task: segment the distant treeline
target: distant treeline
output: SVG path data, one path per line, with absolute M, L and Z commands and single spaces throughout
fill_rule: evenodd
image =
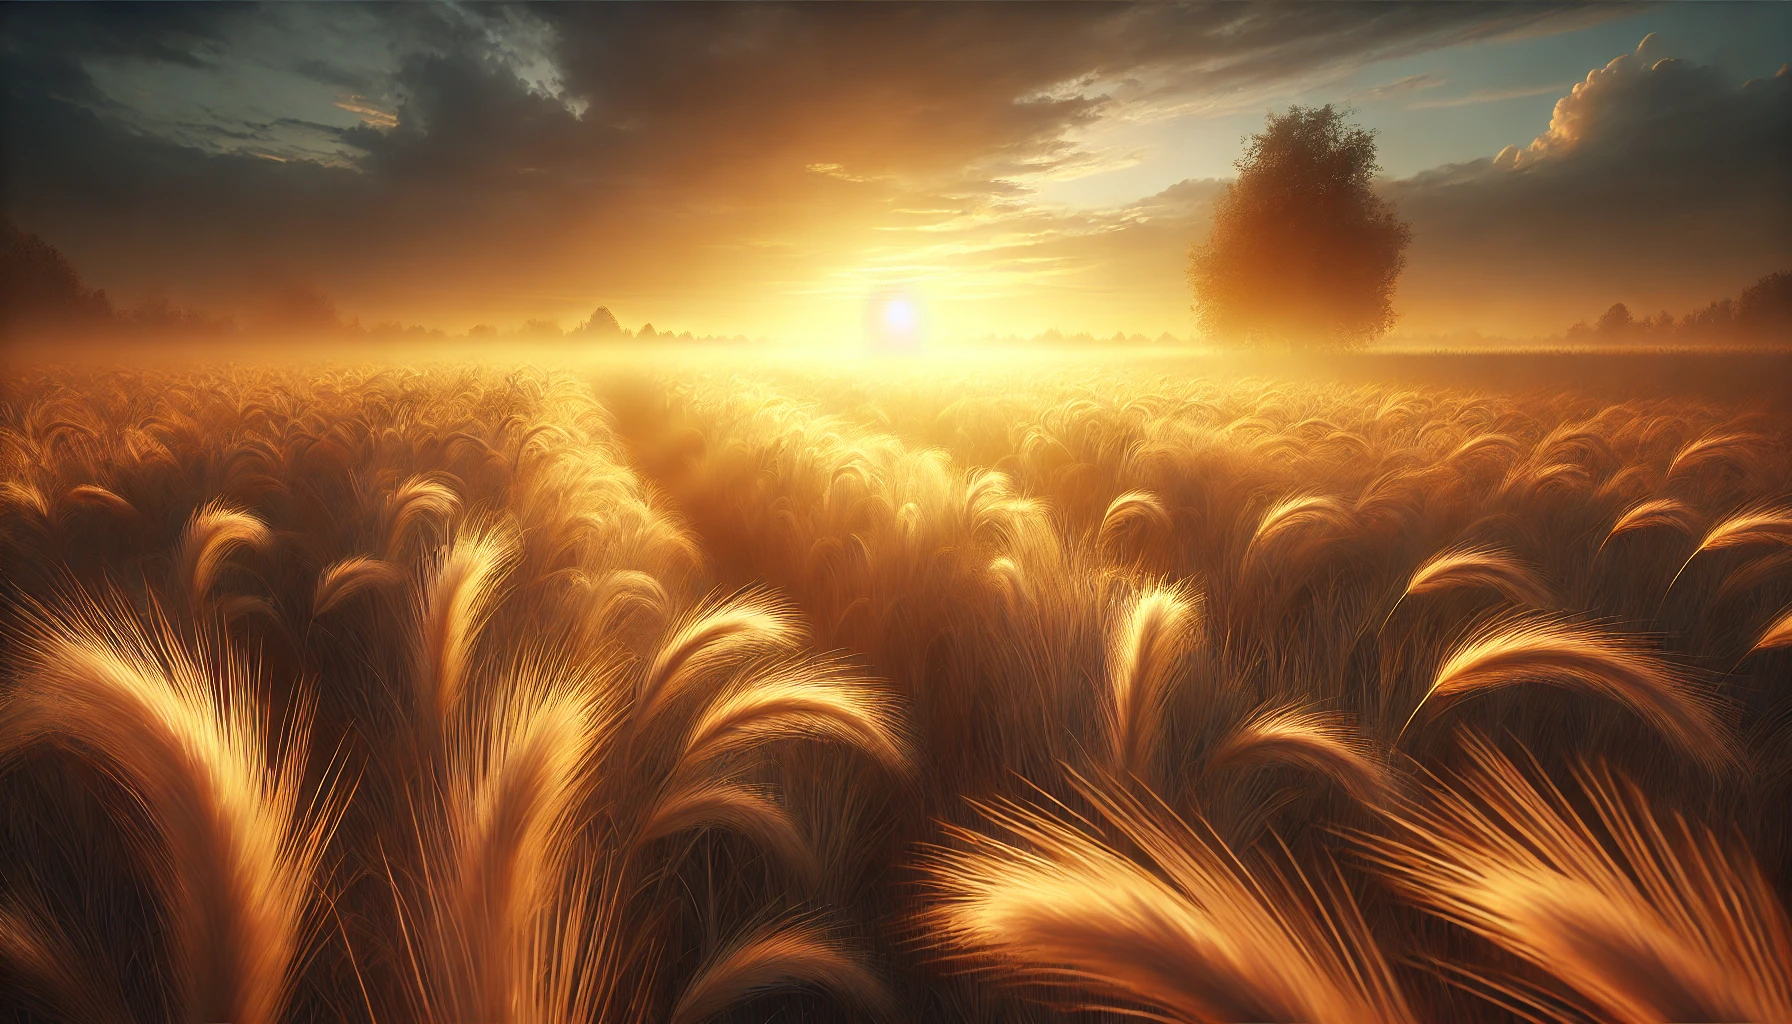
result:
M 154 296 L 128 307 L 115 303 L 103 289 L 89 288 L 71 262 L 49 242 L 0 219 L 0 334 L 28 331 L 76 334 L 98 333 L 228 337 L 256 334 L 356 337 L 394 341 L 463 338 L 473 340 L 506 338 L 538 343 L 591 344 L 652 341 L 664 343 L 749 345 L 746 335 L 716 336 L 656 329 L 651 322 L 633 330 L 622 327 L 608 307 L 599 306 L 587 319 L 566 330 L 553 321 L 530 319 L 510 330 L 480 323 L 461 335 L 387 319 L 364 326 L 358 318 L 343 319 L 329 295 L 316 287 L 290 286 L 271 293 L 251 324 L 213 315 Z M 1782 271 L 1764 276 L 1734 298 L 1725 297 L 1677 318 L 1667 311 L 1638 317 L 1623 303 L 1614 304 L 1595 320 L 1577 322 L 1564 333 L 1570 343 L 1653 345 L 1792 343 L 1792 272 Z M 967 340 L 982 345 L 1090 347 L 1176 347 L 1193 341 L 1172 335 L 1065 333 L 1054 329 L 1031 335 L 991 333 Z M 1433 339 L 1442 347 L 1479 347 L 1505 340 L 1452 335 Z
M 22 230 L 9 220 L 0 220 L 0 332 L 38 331 L 62 334 L 139 334 L 228 337 L 251 334 L 363 337 L 385 340 L 507 337 L 539 342 L 561 339 L 570 342 L 653 340 L 665 342 L 746 344 L 747 336 L 718 337 L 656 330 L 651 322 L 634 331 L 622 328 L 608 309 L 600 306 L 589 319 L 566 331 L 556 323 L 533 319 L 510 331 L 481 323 L 462 336 L 388 319 L 363 326 L 358 318 L 343 319 L 329 295 L 315 287 L 296 285 L 279 289 L 267 297 L 254 321 L 247 324 L 172 303 L 165 297 L 155 296 L 129 307 L 117 305 L 103 289 L 89 288 L 71 262 L 57 248 L 39 236 Z
M 1716 300 L 1677 319 L 1666 310 L 1639 318 L 1623 303 L 1615 303 L 1593 322 L 1579 321 L 1567 329 L 1566 336 L 1572 341 L 1649 342 L 1776 342 L 1792 340 L 1792 272 L 1782 271 L 1764 276 L 1733 299 L 1728 297 Z
M 36 235 L 24 232 L 7 220 L 0 220 L 0 327 L 59 327 L 69 329 L 112 327 L 207 332 L 234 330 L 237 326 L 228 319 L 213 318 L 192 309 L 174 305 L 164 297 L 152 297 L 129 309 L 116 306 L 102 289 L 88 289 L 71 263 L 53 246 Z
M 600 342 L 651 341 L 689 343 L 747 344 L 751 341 L 746 335 L 722 336 L 708 335 L 698 336 L 690 332 L 659 331 L 650 321 L 637 330 L 623 328 L 608 307 L 600 306 L 586 320 L 564 332 L 557 323 L 530 319 L 516 333 L 524 337 L 541 340 L 561 339 Z M 469 337 L 495 336 L 500 333 L 497 327 L 481 324 L 470 329 Z

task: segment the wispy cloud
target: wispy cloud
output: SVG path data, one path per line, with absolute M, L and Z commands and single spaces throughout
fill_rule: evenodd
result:
M 813 162 L 805 165 L 805 172 L 856 183 L 888 182 L 894 179 L 888 175 L 866 175 L 849 172 L 842 164 L 830 162 Z
M 1479 89 L 1460 96 L 1426 99 L 1408 104 L 1408 109 L 1425 109 L 1450 108 L 1498 102 L 1524 97 L 1563 92 L 1570 88 L 1570 83 L 1551 83 L 1541 85 L 1520 87 Z
M 364 124 L 379 129 L 390 129 L 396 127 L 398 120 L 396 114 L 377 108 L 360 95 L 344 95 L 335 100 L 333 105 L 340 109 L 360 116 Z
M 1448 84 L 1448 79 L 1429 73 L 1423 73 L 1404 77 L 1376 86 L 1357 94 L 1353 98 L 1365 101 L 1383 100 L 1407 95 L 1416 92 L 1435 88 Z

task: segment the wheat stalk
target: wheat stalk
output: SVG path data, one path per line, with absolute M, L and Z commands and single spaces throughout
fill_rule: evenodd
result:
M 1226 733 L 1207 756 L 1204 771 L 1209 773 L 1264 764 L 1286 764 L 1307 769 L 1332 782 L 1362 804 L 1373 806 L 1379 804 L 1390 783 L 1388 768 L 1342 715 L 1296 706 L 1269 708 L 1249 717 Z
M 1384 628 L 1402 602 L 1408 597 L 1464 588 L 1490 588 L 1513 602 L 1537 608 L 1549 608 L 1555 603 L 1548 587 L 1537 578 L 1534 570 L 1506 552 L 1492 548 L 1471 546 L 1446 550 L 1434 556 L 1416 569 L 1383 623 Z
M 1405 809 L 1399 836 L 1359 838 L 1404 895 L 1556 979 L 1590 1018 L 1630 1024 L 1670 1021 L 1760 1021 L 1792 1019 L 1792 932 L 1771 885 L 1749 857 L 1725 850 L 1712 835 L 1677 818 L 1671 824 L 1650 813 L 1637 790 L 1601 773 L 1581 773 L 1581 786 L 1611 843 L 1607 844 L 1553 785 L 1536 786 L 1485 741 L 1469 738 L 1470 767 L 1456 786 L 1432 791 L 1428 804 Z M 1465 973 L 1508 998 L 1551 1015 L 1562 996 L 1470 968 Z
M 799 921 L 769 925 L 744 935 L 726 946 L 700 968 L 696 976 L 686 985 L 669 1018 L 670 1024 L 701 1024 L 752 995 L 774 989 L 807 986 L 822 989 L 878 1019 L 894 1019 L 893 1004 L 882 982 L 842 945 L 817 925 Z
M 1749 509 L 1735 514 L 1717 523 L 1708 531 L 1671 580 L 1663 595 L 1663 603 L 1673 587 L 1698 555 L 1709 551 L 1761 544 L 1792 545 L 1792 508 L 1777 506 Z
M 1735 765 L 1738 759 L 1728 729 L 1719 718 L 1712 700 L 1694 689 L 1676 670 L 1633 640 L 1556 617 L 1533 615 L 1495 624 L 1457 646 L 1446 657 L 1431 686 L 1408 717 L 1406 728 L 1425 710 L 1434 714 L 1461 700 L 1512 685 L 1529 682 L 1543 683 L 1599 696 L 1629 709 L 1694 761 L 1714 770 Z
M 1767 628 L 1753 646 L 1749 649 L 1749 653 L 1792 646 L 1792 608 L 1778 616 Z
M 307 734 L 302 714 L 283 739 L 283 754 L 270 761 L 270 743 L 257 710 L 255 684 L 236 655 L 192 651 L 161 622 L 148 629 L 117 602 L 80 599 L 33 616 L 27 629 L 28 668 L 0 711 L 0 732 L 6 752 L 46 740 L 72 744 L 111 768 L 149 812 L 161 844 L 146 853 L 168 909 L 175 937 L 176 970 L 195 1018 L 275 1024 L 311 940 L 310 903 L 315 869 L 333 818 L 327 791 L 313 798 L 308 810 L 302 799 Z
M 804 834 L 787 810 L 775 803 L 766 788 L 733 781 L 699 776 L 667 794 L 655 807 L 640 831 L 643 843 L 692 829 L 720 826 L 749 837 L 784 864 L 801 880 L 810 884 L 820 878 L 821 868 Z
M 1601 551 L 1616 537 L 1639 530 L 1666 527 L 1688 535 L 1696 528 L 1700 518 L 1697 511 L 1679 500 L 1671 498 L 1661 498 L 1643 502 L 1628 510 L 1615 521 L 1600 546 Z
M 217 577 L 231 555 L 241 550 L 263 550 L 271 542 L 272 536 L 265 524 L 251 513 L 230 506 L 222 499 L 216 499 L 194 513 L 183 532 L 177 557 L 182 588 L 187 597 L 189 611 L 196 621 L 200 619 Z
M 1175 670 L 1177 662 L 1192 641 L 1198 622 L 1198 603 L 1177 587 L 1160 586 L 1136 595 L 1110 632 L 1107 659 L 1107 679 L 1110 703 L 1108 714 L 1108 752 L 1115 771 L 1144 777 L 1149 770 L 1168 679 Z
M 644 726 L 652 721 L 665 705 L 678 699 L 697 682 L 708 678 L 719 669 L 753 655 L 792 647 L 802 638 L 796 619 L 788 607 L 764 591 L 748 591 L 701 605 L 676 623 L 657 651 L 642 680 L 634 716 Z
M 312 607 L 312 617 L 324 615 L 340 604 L 361 593 L 393 586 L 403 582 L 404 574 L 399 568 L 391 563 L 363 555 L 356 555 L 338 561 L 325 568 L 319 575 L 314 588 Z
M 96 484 L 83 484 L 70 488 L 65 497 L 65 503 L 103 509 L 120 518 L 137 521 L 140 517 L 135 507 L 128 501 L 110 489 Z
M 1116 496 L 1106 509 L 1097 532 L 1096 545 L 1098 551 L 1105 552 L 1118 543 L 1121 536 L 1129 530 L 1152 528 L 1159 530 L 1169 530 L 1171 523 L 1170 517 L 1161 500 L 1149 491 L 1133 490 Z
M 535 961 L 537 927 L 563 897 L 581 823 L 580 808 L 615 713 L 600 702 L 610 689 L 603 667 L 569 666 L 565 652 L 530 649 L 511 670 L 488 709 L 451 731 L 440 834 L 434 837 L 429 893 L 433 964 L 425 997 L 431 1014 L 451 1019 L 503 1019 L 526 1000 L 542 966 Z
M 432 522 L 444 529 L 459 512 L 461 507 L 460 496 L 449 481 L 438 476 L 423 474 L 406 479 L 387 499 L 391 520 L 386 549 L 390 558 L 401 558 L 417 531 Z
M 474 524 L 453 540 L 429 575 L 421 595 L 420 629 L 415 648 L 416 724 L 425 736 L 442 736 L 450 713 L 460 699 L 467 680 L 473 647 L 480 631 L 496 605 L 500 584 L 518 556 L 518 542 L 513 528 L 504 520 Z
M 923 864 L 935 902 L 925 915 L 927 942 L 946 956 L 969 963 L 997 980 L 1017 985 L 1041 982 L 1068 990 L 1070 1006 L 1161 1020 L 1194 1022 L 1265 1021 L 1396 1024 L 1414 1019 L 1375 943 L 1348 899 L 1327 910 L 1295 870 L 1293 885 L 1271 870 L 1250 871 L 1218 839 L 1191 829 L 1159 808 L 1079 782 L 1078 791 L 1151 863 L 1142 866 L 1084 828 L 1065 824 L 1046 809 L 1005 804 L 981 808 L 1013 841 L 996 840 L 959 827 L 946 828 L 963 848 L 934 848 Z
M 1277 501 L 1264 511 L 1246 547 L 1244 560 L 1247 565 L 1254 565 L 1270 547 L 1285 537 L 1312 527 L 1323 526 L 1340 528 L 1349 524 L 1352 517 L 1350 506 L 1337 498 L 1325 496 L 1304 496 L 1296 495 Z
M 912 765 L 889 698 L 843 666 L 825 662 L 779 662 L 719 694 L 693 718 L 677 758 L 682 771 L 697 771 L 736 753 L 782 739 L 827 739 L 860 749 L 895 774 L 906 774 Z
M 1740 459 L 1757 455 L 1766 439 L 1757 434 L 1737 431 L 1712 431 L 1683 446 L 1671 460 L 1667 473 L 1669 480 L 1681 471 L 1690 471 L 1707 462 L 1719 459 Z

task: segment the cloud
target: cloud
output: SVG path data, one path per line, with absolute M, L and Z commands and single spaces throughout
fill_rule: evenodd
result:
M 1456 97 L 1437 97 L 1415 101 L 1407 105 L 1407 110 L 1451 108 L 1497 102 L 1558 92 L 1567 86 L 1564 82 L 1538 85 L 1498 88 L 1482 88 Z
M 1198 105 L 1256 108 L 1295 84 L 1334 78 L 1348 66 L 1593 16 L 1543 5 L 549 5 L 209 6 L 132 8 L 127 32 L 105 10 L 7 4 L 1 170 L 5 206 L 27 227 L 55 240 L 92 278 L 118 292 L 162 284 L 182 299 L 228 312 L 234 298 L 271 280 L 315 280 L 331 291 L 349 314 L 454 325 L 473 320 L 584 315 L 597 300 L 611 303 L 625 319 L 683 317 L 699 330 L 789 329 L 789 296 L 878 274 L 936 274 L 965 294 L 1020 286 L 1020 267 L 1052 267 L 1066 293 L 1138 294 L 1121 276 L 1141 266 L 1120 252 L 1129 238 L 1166 261 L 1150 278 L 1166 290 L 1153 302 L 1169 316 L 1186 305 L 1180 285 L 1182 236 L 1198 215 L 1162 196 L 1107 212 L 1050 211 L 1038 202 L 1037 184 L 1057 176 L 1125 166 L 1128 151 L 1095 151 L 1078 142 L 1092 126 Z M 1008 261 L 972 283 L 964 272 L 976 258 Z M 803 315 L 857 321 L 817 306 Z
M 1430 73 L 1422 73 L 1407 76 L 1373 87 L 1357 94 L 1353 98 L 1361 101 L 1370 102 L 1409 95 L 1414 92 L 1437 88 L 1447 84 L 1449 80 Z
M 1792 69 L 1735 87 L 1716 70 L 1664 56 L 1661 42 L 1651 35 L 1637 49 L 1592 72 L 1557 103 L 1548 128 L 1526 146 L 1509 146 L 1497 156 L 1433 170 L 1387 187 L 1416 233 L 1401 301 L 1422 305 L 1425 319 L 1471 325 L 1493 322 L 1517 309 L 1532 311 L 1534 330 L 1555 330 L 1618 299 L 1642 309 L 1689 309 L 1792 262 Z
M 396 114 L 372 105 L 370 101 L 358 94 L 349 94 L 338 97 L 333 103 L 338 108 L 358 115 L 368 127 L 383 129 L 395 128 L 399 122 Z
M 1792 70 L 1737 86 L 1714 69 L 1668 58 L 1661 40 L 1653 39 L 1592 73 L 1558 102 L 1551 120 L 1531 142 L 1500 154 L 1380 184 L 1414 228 L 1415 241 L 1397 299 L 1404 331 L 1448 333 L 1468 329 L 1519 336 L 1556 333 L 1620 300 L 1637 310 L 1685 312 L 1738 289 L 1792 262 Z M 962 229 L 987 246 L 941 262 L 1050 257 L 1062 278 L 1061 287 L 1170 315 L 1183 296 L 1181 273 L 1188 242 L 1204 235 L 1223 181 L 1187 181 L 1157 196 L 1111 210 L 1072 212 L 1017 209 L 1003 219 Z M 1085 327 L 1067 316 L 1056 322 Z

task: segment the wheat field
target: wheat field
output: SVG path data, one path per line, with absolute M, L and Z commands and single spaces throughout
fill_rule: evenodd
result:
M 0 805 L 0 1017 L 14 1021 L 450 1022 L 953 1021 L 1792 1021 L 1792 424 L 1772 409 L 1689 398 L 1605 400 L 1568 387 L 1519 393 L 1178 375 L 1150 369 L 794 368 L 683 365 L 649 368 L 14 369 L 0 385 Z

